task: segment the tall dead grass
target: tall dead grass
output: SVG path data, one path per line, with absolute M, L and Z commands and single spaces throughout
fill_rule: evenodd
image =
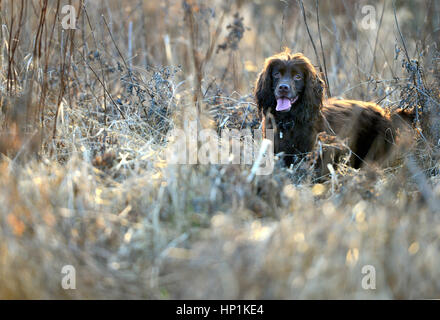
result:
M 271 299 L 312 298 L 439 298 L 439 192 L 438 137 L 439 76 L 438 35 L 440 7 L 436 1 L 426 1 L 415 11 L 413 2 L 397 1 L 395 15 L 392 4 L 386 1 L 376 5 L 378 24 L 374 31 L 361 28 L 363 1 L 303 1 L 304 12 L 311 36 L 318 45 L 317 55 L 323 59 L 332 95 L 376 101 L 386 108 L 417 108 L 419 115 L 415 148 L 406 150 L 393 168 L 368 167 L 358 171 L 340 165 L 324 183 L 315 184 L 308 168 L 287 169 L 278 164 L 271 176 L 258 176 L 249 183 L 249 165 L 171 165 L 166 162 L 167 134 L 173 128 L 187 128 L 189 119 L 197 119 L 201 128 L 230 129 L 258 128 L 258 119 L 251 94 L 254 81 L 265 58 L 285 46 L 315 58 L 298 1 L 115 1 L 72 1 L 78 19 L 77 30 L 62 30 L 60 8 L 68 3 L 60 0 L 1 1 L 0 76 L 1 109 L 0 126 L 0 298 L 61 298 L 70 299 L 91 298 L 154 299 L 183 298 Z M 76 269 L 76 291 L 61 288 L 62 266 L 71 265 Z M 376 290 L 364 290 L 361 285 L 364 265 L 376 267 Z

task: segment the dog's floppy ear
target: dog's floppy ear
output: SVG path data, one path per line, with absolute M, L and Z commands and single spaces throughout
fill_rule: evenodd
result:
M 271 76 L 272 68 L 270 60 L 269 62 L 266 62 L 265 67 L 260 73 L 258 77 L 256 82 L 254 94 L 255 98 L 258 108 L 260 118 L 266 113 L 268 109 L 276 105 L 276 100 L 273 91 L 272 74 Z
M 310 62 L 307 58 L 304 58 L 306 62 L 305 65 L 305 84 L 304 99 L 303 99 L 305 106 L 308 110 L 312 110 L 315 111 L 319 110 L 322 106 L 324 98 L 324 90 L 325 86 L 324 82 L 319 75 L 315 68 Z

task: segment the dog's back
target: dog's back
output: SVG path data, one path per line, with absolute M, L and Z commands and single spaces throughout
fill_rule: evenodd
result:
M 324 126 L 323 131 L 336 135 L 342 140 L 346 140 L 348 146 L 352 152 L 351 165 L 356 168 L 360 168 L 365 161 L 383 161 L 388 159 L 392 154 L 391 150 L 396 145 L 399 133 L 403 129 L 410 128 L 410 124 L 412 120 L 412 114 L 406 111 L 402 111 L 390 115 L 375 103 L 352 100 L 346 100 L 330 99 L 325 101 L 322 109 L 322 113 L 324 117 Z

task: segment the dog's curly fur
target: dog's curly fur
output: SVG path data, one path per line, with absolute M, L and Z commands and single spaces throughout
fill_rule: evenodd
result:
M 385 160 L 389 155 L 398 135 L 399 129 L 404 126 L 408 129 L 413 117 L 411 112 L 401 110 L 392 114 L 386 112 L 376 103 L 351 100 L 324 99 L 325 91 L 325 85 L 319 74 L 308 58 L 300 53 L 291 53 L 287 48 L 285 51 L 266 59 L 264 67 L 257 80 L 254 93 L 262 123 L 263 132 L 270 128 L 274 129 L 274 153 L 284 153 L 284 161 L 288 166 L 301 156 L 313 151 L 318 132 L 326 132 L 345 140 L 352 153 L 350 163 L 353 167 L 358 168 L 367 161 L 378 161 Z M 285 70 L 294 70 L 302 75 L 297 78 L 303 82 L 299 90 L 293 90 L 298 97 L 292 105 L 288 112 L 276 112 L 277 101 L 276 82 L 273 75 L 274 68 L 284 69 L 283 78 L 291 77 Z

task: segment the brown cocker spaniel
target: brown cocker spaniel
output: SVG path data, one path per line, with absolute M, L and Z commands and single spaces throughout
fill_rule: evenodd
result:
M 381 161 L 387 159 L 398 135 L 399 128 L 403 126 L 409 127 L 413 117 L 411 113 L 403 110 L 390 114 L 386 113 L 382 108 L 375 103 L 351 100 L 324 99 L 324 83 L 308 58 L 300 53 L 293 54 L 287 49 L 283 52 L 266 59 L 264 67 L 257 80 L 255 88 L 255 96 L 262 124 L 263 133 L 268 128 L 274 129 L 274 153 L 284 153 L 284 160 L 287 166 L 314 150 L 317 139 L 318 133 L 323 132 L 345 140 L 351 152 L 350 165 L 358 169 L 367 161 Z

